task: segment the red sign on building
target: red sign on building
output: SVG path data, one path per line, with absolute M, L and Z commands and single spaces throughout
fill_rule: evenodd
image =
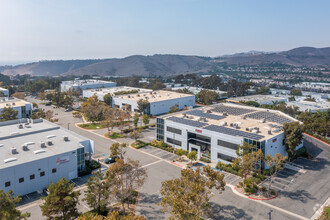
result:
M 198 129 L 195 129 L 196 132 L 201 133 L 202 133 L 202 130 Z

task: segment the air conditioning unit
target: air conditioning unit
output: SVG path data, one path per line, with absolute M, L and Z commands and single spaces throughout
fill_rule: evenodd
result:
M 41 141 L 40 142 L 40 146 L 41 148 L 45 148 L 46 146 L 45 142 Z
M 28 145 L 24 145 L 26 144 L 22 145 L 22 147 L 23 151 L 27 151 L 28 149 Z
M 230 123 L 230 126 L 233 127 L 235 125 L 232 123 Z
M 23 129 L 23 124 L 19 124 L 18 127 L 19 129 Z
M 268 130 L 268 134 L 271 135 L 272 134 L 271 130 Z
M 246 128 L 246 131 L 249 131 L 249 128 Z
M 63 139 L 65 141 L 69 141 L 69 137 L 68 136 L 64 136 Z
M 17 151 L 16 147 L 11 147 L 10 149 L 12 153 L 12 154 L 16 154 L 17 152 Z
M 53 144 L 52 140 L 47 140 L 47 144 L 48 146 L 53 145 Z

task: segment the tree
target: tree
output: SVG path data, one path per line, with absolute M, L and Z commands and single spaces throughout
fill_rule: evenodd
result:
M 218 99 L 219 94 L 218 93 L 214 91 L 202 89 L 199 93 L 196 94 L 196 102 L 200 103 L 201 104 L 208 105 L 212 104 L 212 103 L 217 101 Z
M 108 135 L 110 135 L 110 131 L 113 129 L 115 125 L 115 122 L 110 118 L 107 119 L 101 122 L 102 127 L 106 127 L 108 131 Z M 111 130 L 110 129 L 111 127 Z
M 4 107 L 0 114 L 0 121 L 4 121 L 17 119 L 18 113 L 18 111 L 16 111 L 11 107 Z
M 112 102 L 111 104 L 112 98 L 112 97 L 110 93 L 106 93 L 108 94 L 104 95 L 103 99 L 105 103 L 111 106 Z
M 30 117 L 32 119 L 36 119 L 45 118 L 46 116 L 46 114 L 44 110 L 40 108 L 39 109 L 38 107 L 37 112 L 33 112 Z
M 33 107 L 34 108 L 38 108 L 38 104 L 34 102 L 32 103 Z
M 21 198 L 19 196 L 15 197 L 13 191 L 11 191 L 11 190 L 6 193 L 2 190 L 0 190 L 0 219 L 9 220 L 13 220 L 28 219 L 26 218 L 30 217 L 30 213 L 22 213 L 16 208 L 16 204 L 18 204 L 21 200 Z
M 268 87 L 261 86 L 261 87 L 257 89 L 256 94 L 259 94 L 266 95 L 270 94 L 270 88 Z
M 110 147 L 110 155 L 111 157 L 118 156 L 119 156 L 122 160 L 125 154 L 126 154 L 126 150 L 124 149 L 128 146 L 127 145 L 126 143 L 121 143 L 121 144 L 117 142 L 117 143 L 112 144 Z
M 302 141 L 303 137 L 302 130 L 302 124 L 301 126 L 299 122 L 293 122 L 289 123 L 284 123 L 283 128 L 285 137 L 285 141 L 286 151 L 287 151 L 289 160 L 291 160 L 295 157 L 296 153 L 296 147 L 300 145 Z
M 217 75 L 216 74 L 212 74 L 212 75 L 208 77 L 204 77 L 202 80 L 202 88 L 208 89 L 212 89 L 217 90 L 221 85 L 221 78 Z
M 88 119 L 89 120 L 93 122 L 96 121 L 102 121 L 104 118 L 104 114 L 103 116 L 104 110 L 107 104 L 99 102 L 98 98 L 97 97 L 95 93 L 94 95 L 88 98 L 81 106 L 81 111 Z
M 88 180 L 87 185 L 87 189 L 85 192 L 85 196 L 82 201 L 86 201 L 89 206 L 95 211 L 99 214 L 103 213 L 107 211 L 107 206 L 109 203 L 109 197 L 111 192 L 110 189 L 110 185 L 108 181 L 105 181 L 104 174 L 100 172 L 98 172 L 91 176 Z
M 278 153 L 273 157 L 272 157 L 268 154 L 266 155 L 264 161 L 265 159 L 265 164 L 269 167 L 270 175 L 270 179 L 268 187 L 268 192 L 270 192 L 270 188 L 272 183 L 273 182 L 275 177 L 278 172 L 279 171 L 283 169 L 282 164 L 283 166 L 283 163 L 286 159 L 286 157 L 282 157 L 282 155 Z
M 167 113 L 174 113 L 179 111 L 179 106 L 180 105 L 176 104 L 170 107 L 170 111 Z
M 42 215 L 47 217 L 48 219 L 52 219 L 56 217 L 56 219 L 64 219 L 62 220 L 73 219 L 80 215 L 79 214 L 77 208 L 78 203 L 79 205 L 79 199 L 80 191 L 74 191 L 74 184 L 70 184 L 70 180 L 66 180 L 64 177 L 58 181 L 54 184 L 51 182 L 48 188 L 49 195 L 41 199 L 45 202 L 40 206 L 42 211 Z
M 17 92 L 13 94 L 10 96 L 20 99 L 24 99 L 25 98 L 25 94 L 22 92 Z
M 137 126 L 139 121 L 139 117 L 138 113 L 134 113 L 133 118 L 133 124 L 136 129 Z
M 45 114 L 45 119 L 49 121 L 53 118 L 53 111 L 51 110 L 47 110 Z
M 0 97 L 7 97 L 7 94 L 6 96 L 2 90 L 0 90 Z
M 192 151 L 188 153 L 187 158 L 191 160 L 191 164 L 194 163 L 192 162 L 197 160 L 197 152 L 196 151 Z
M 302 96 L 302 93 L 300 89 L 291 89 L 290 91 L 290 95 L 295 96 Z
M 136 142 L 140 137 L 141 139 L 141 132 L 143 132 L 139 129 L 135 129 L 131 132 L 130 133 L 130 137 L 136 140 L 134 141 Z
M 109 169 L 107 172 L 107 179 L 112 187 L 112 194 L 122 205 L 123 212 L 125 213 L 125 204 L 129 206 L 129 202 L 132 197 L 132 192 L 137 188 L 141 187 L 144 183 L 147 176 L 146 169 L 141 167 L 139 161 L 135 161 L 128 158 L 126 163 L 123 159 L 118 159 Z
M 101 215 L 99 215 L 92 213 L 85 214 L 77 218 L 77 220 L 145 220 L 147 219 L 143 216 L 137 216 L 132 213 L 125 215 L 122 214 L 117 211 L 111 211 L 113 212 L 109 213 L 107 217 L 105 217 Z
M 142 121 L 145 125 L 146 127 L 148 125 L 150 121 L 150 117 L 146 114 L 145 113 L 142 117 Z
M 225 183 L 224 179 L 224 175 L 214 170 L 209 166 L 204 166 L 202 170 L 199 166 L 196 170 L 191 169 L 187 169 L 181 170 L 181 176 L 178 178 L 162 182 L 162 185 L 160 191 L 162 198 L 160 205 L 163 207 L 162 212 L 170 211 L 171 215 L 171 219 L 193 219 L 200 220 L 205 216 L 209 216 L 211 215 L 209 202 L 212 196 L 212 189 L 215 188 L 220 194 L 224 189 Z
M 137 103 L 137 106 L 140 113 L 144 113 L 149 106 L 150 104 L 148 100 L 140 99 L 139 99 Z
M 46 93 L 44 92 L 39 92 L 38 94 L 38 98 L 41 100 L 45 100 L 46 98 Z

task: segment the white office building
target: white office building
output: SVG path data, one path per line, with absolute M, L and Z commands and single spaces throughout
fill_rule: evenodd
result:
M 67 91 L 72 88 L 73 89 L 77 90 L 79 88 L 83 90 L 88 89 L 105 88 L 114 87 L 116 86 L 116 82 L 106 81 L 92 79 L 88 79 L 84 80 L 74 79 L 76 80 L 68 81 L 63 81 L 61 84 L 61 91 L 63 92 Z
M 269 154 L 273 157 L 277 152 L 285 156 L 287 153 L 284 144 L 285 137 L 282 128 L 283 124 L 295 121 L 297 120 L 279 111 L 237 105 L 235 104 L 223 103 L 196 109 L 161 116 L 157 118 L 157 138 L 174 147 L 190 151 L 194 150 L 198 152 L 198 158 L 203 157 L 209 159 L 213 162 L 221 162 L 228 163 L 238 156 L 236 154 L 237 146 L 246 142 L 255 145 L 257 149 L 261 149 L 265 155 Z M 297 149 L 303 145 L 301 144 Z
M 282 102 L 287 102 L 289 98 L 285 97 L 279 97 L 271 95 L 248 95 L 250 96 L 235 97 L 229 98 L 225 101 L 232 103 L 248 102 L 251 101 L 256 102 L 260 105 L 262 105 L 266 104 L 271 105 L 275 103 Z
M 92 152 L 94 154 L 94 142 L 88 139 L 61 127 L 57 125 L 41 119 L 34 120 L 24 119 L 19 119 L 10 121 L 0 122 L 0 190 L 8 191 L 11 190 L 17 195 L 22 195 L 45 189 L 51 182 L 55 183 L 60 179 L 64 177 L 70 180 L 78 177 L 78 172 L 85 169 L 85 160 L 90 160 Z
M 109 94 L 112 96 L 114 96 L 122 94 L 131 94 L 145 92 L 149 92 L 153 91 L 151 89 L 147 89 L 134 87 L 123 86 L 119 86 L 119 87 L 106 88 L 102 88 L 94 89 L 83 90 L 83 96 L 84 98 L 88 98 L 96 94 L 99 100 L 102 101 L 104 100 L 104 96 L 107 94 Z
M 115 107 L 121 108 L 126 105 L 133 112 L 138 110 L 138 101 L 141 99 L 149 101 L 149 106 L 146 110 L 145 113 L 153 115 L 158 115 L 163 114 L 169 112 L 171 107 L 177 105 L 180 110 L 186 107 L 191 107 L 195 106 L 195 95 L 178 93 L 176 92 L 161 90 L 157 90 L 157 91 L 137 93 L 138 94 L 131 94 L 114 96 L 112 99 L 112 106 Z
M 17 118 L 25 118 L 29 117 L 32 113 L 33 107 L 32 103 L 28 102 L 24 100 L 19 99 L 12 97 L 7 98 L 1 97 L 0 100 L 0 115 L 4 108 L 9 108 L 10 106 L 14 110 L 18 112 Z
M 4 88 L 1 88 L 0 86 L 0 92 L 4 93 L 3 94 L 3 96 L 0 96 L 1 97 L 7 97 L 8 99 L 9 95 L 9 90 Z
M 198 93 L 202 90 L 207 90 L 212 91 L 218 93 L 219 97 L 219 99 L 223 99 L 228 98 L 227 92 L 225 91 L 209 89 L 207 89 L 196 87 L 186 86 L 182 86 L 184 87 L 176 87 L 170 88 L 175 91 L 181 89 L 187 89 L 191 92 L 196 95 Z

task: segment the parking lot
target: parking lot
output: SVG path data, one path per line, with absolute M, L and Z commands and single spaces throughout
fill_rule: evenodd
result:
M 155 156 L 168 161 L 172 161 L 178 158 L 179 157 L 175 154 L 168 152 L 164 150 L 160 149 L 150 146 L 146 146 L 142 148 L 139 150 Z

